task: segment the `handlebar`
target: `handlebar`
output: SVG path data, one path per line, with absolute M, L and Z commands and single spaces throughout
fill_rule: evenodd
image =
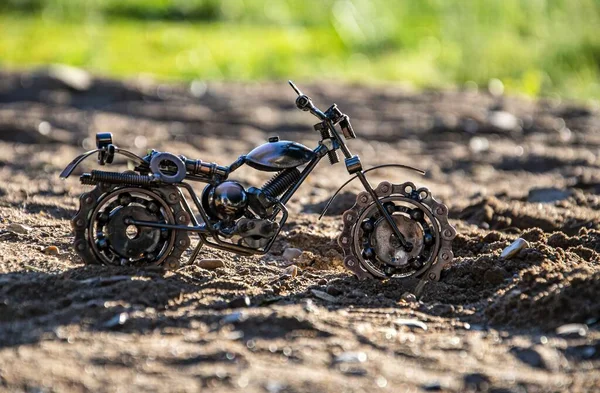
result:
M 320 110 L 314 105 L 310 97 L 302 93 L 294 83 L 290 79 L 288 82 L 290 85 L 298 95 L 296 99 L 296 105 L 300 110 L 304 111 L 308 111 L 316 117 L 322 120 L 326 120 L 327 116 Z
M 344 114 L 337 108 L 336 104 L 333 104 L 325 113 L 318 109 L 313 103 L 310 97 L 302 93 L 296 85 L 289 79 L 288 83 L 298 95 L 296 99 L 296 106 L 303 111 L 308 111 L 322 121 L 327 121 L 331 123 L 331 128 L 335 124 L 339 124 L 346 139 L 355 139 L 356 135 L 353 129 L 348 116 Z

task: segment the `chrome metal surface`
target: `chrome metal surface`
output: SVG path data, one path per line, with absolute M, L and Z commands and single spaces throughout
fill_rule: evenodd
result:
M 369 193 L 365 192 L 358 194 L 355 205 L 343 214 L 343 230 L 337 241 L 344 253 L 344 265 L 360 279 L 371 277 L 379 278 L 416 276 L 429 280 L 439 280 L 442 267 L 453 259 L 451 244 L 457 231 L 448 223 L 448 208 L 434 199 L 427 188 L 417 188 L 413 183 L 393 184 L 382 181 L 374 191 L 379 201 L 389 210 L 400 231 L 414 247 L 407 252 L 400 248 L 395 238 L 390 236 L 391 231 Z
M 364 174 L 368 173 L 368 172 L 383 168 L 390 167 L 396 167 L 411 170 L 423 175 L 425 174 L 425 171 L 410 166 L 399 164 L 382 164 L 384 165 L 379 165 L 368 169 L 363 171 Z M 323 217 L 334 200 L 341 190 L 358 177 L 355 175 L 340 186 L 332 196 L 327 203 L 324 208 L 319 217 L 319 221 Z
M 149 189 L 137 187 L 118 186 L 114 184 L 100 183 L 92 191 L 80 195 L 80 209 L 71 222 L 75 233 L 75 250 L 86 264 L 149 266 L 163 265 L 170 269 L 176 269 L 179 265 L 179 257 L 189 245 L 189 238 L 186 231 L 168 230 L 164 232 L 159 229 L 138 227 L 125 223 L 130 219 L 146 220 L 152 222 L 170 224 L 177 223 L 185 225 L 189 224 L 189 215 L 182 209 L 180 199 L 172 197 L 178 193 L 176 187 L 166 186 L 156 189 Z
M 102 151 L 102 149 L 95 149 L 84 153 L 78 156 L 69 163 L 61 173 L 59 176 L 64 179 L 69 177 L 76 168 L 87 158 L 94 154 Z M 142 158 L 131 152 L 120 148 L 115 148 L 115 153 L 122 155 L 138 164 L 147 165 L 147 164 Z
M 299 143 L 288 141 L 280 141 L 263 144 L 254 149 L 246 155 L 246 163 L 253 168 L 264 171 L 279 171 L 285 169 L 297 167 L 305 164 L 315 157 L 315 153 L 307 147 Z
M 328 154 L 331 165 L 339 162 L 338 151 L 343 153 L 349 173 L 356 174 L 336 191 L 325 207 L 322 216 L 341 189 L 358 177 L 366 191 L 359 194 L 356 204 L 343 215 L 344 225 L 339 241 L 344 253 L 344 264 L 361 279 L 367 277 L 421 277 L 426 281 L 439 279 L 442 267 L 452 259 L 451 241 L 457 233 L 448 222 L 448 208 L 433 199 L 429 190 L 406 183 L 399 185 L 383 182 L 374 190 L 364 174 L 385 167 L 398 167 L 425 173 L 417 169 L 399 164 L 385 164 L 363 171 L 358 156 L 354 156 L 335 126 L 341 127 L 345 137 L 351 139 L 356 136 L 347 116 L 334 104 L 325 113 L 316 107 L 311 99 L 290 82 L 297 94 L 296 107 L 315 115 L 321 122 L 314 128 L 319 132 L 320 142 L 314 150 L 295 142 L 273 138 L 227 166 L 190 159 L 169 153 L 153 151 L 143 158 L 113 145 L 111 134 L 97 134 L 98 148 L 76 157 L 60 175 L 67 178 L 84 159 L 97 152 L 99 165 L 110 164 L 117 153 L 137 163 L 134 172 L 93 171 L 80 177 L 83 184 L 95 185 L 94 189 L 81 195 L 79 211 L 72 220 L 75 236 L 75 249 L 86 263 L 141 266 L 160 265 L 176 270 L 182 253 L 190 246 L 189 232 L 196 233 L 200 240 L 189 258 L 191 263 L 204 245 L 244 255 L 265 254 L 269 251 L 289 216 L 285 206 L 323 157 Z M 279 172 L 260 189 L 253 187 L 246 189 L 236 181 L 226 181 L 230 174 L 244 164 L 262 171 Z M 186 179 L 208 183 L 200 199 Z
M 237 182 L 231 181 L 227 181 L 217 185 L 216 187 L 211 188 L 208 194 L 208 202 L 211 209 L 217 217 L 223 220 L 234 220 L 240 218 L 244 213 L 248 205 L 248 196 L 243 186 Z
M 394 241 L 392 229 L 382 217 L 374 225 L 374 230 L 370 236 L 371 244 L 375 251 L 376 255 L 382 262 L 399 267 L 408 265 L 410 259 L 418 257 L 423 250 L 423 240 L 424 232 L 419 223 L 403 215 L 392 215 L 393 218 L 399 230 L 403 235 L 413 246 L 411 251 L 407 252 Z
M 178 183 L 184 180 L 186 176 L 186 167 L 184 162 L 177 156 L 171 153 L 165 152 L 160 152 L 153 155 L 150 161 L 150 168 L 154 176 L 155 176 L 160 180 L 166 183 Z M 171 168 L 176 169 L 173 174 Z

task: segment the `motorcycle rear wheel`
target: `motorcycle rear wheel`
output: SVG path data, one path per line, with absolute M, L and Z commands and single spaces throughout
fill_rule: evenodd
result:
M 149 187 L 128 186 L 99 183 L 92 191 L 80 195 L 80 209 L 72 221 L 75 237 L 74 244 L 75 250 L 85 264 L 120 266 L 163 266 L 171 270 L 178 269 L 180 256 L 190 244 L 189 236 L 186 231 L 145 227 L 129 225 L 124 221 L 128 218 L 159 223 L 186 225 L 190 222 L 189 214 L 183 209 L 180 191 L 175 186 Z

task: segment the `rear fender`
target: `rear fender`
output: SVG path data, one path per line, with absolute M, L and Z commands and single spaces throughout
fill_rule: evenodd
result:
M 363 171 L 362 173 L 367 173 L 379 169 L 389 167 L 394 167 L 411 170 L 416 172 L 424 176 L 426 172 L 420 169 L 405 165 L 401 164 L 383 164 L 368 169 Z M 319 221 L 323 217 L 330 206 L 339 193 L 344 188 L 350 183 L 358 177 L 355 175 L 347 181 L 340 187 L 338 189 L 328 201 L 319 217 Z
M 95 153 L 102 151 L 104 149 L 94 149 L 78 156 L 68 164 L 62 172 L 61 171 L 60 177 L 64 179 L 68 178 L 79 164 L 89 157 Z M 134 161 L 139 165 L 147 165 L 149 164 L 140 157 L 133 153 L 127 150 L 121 149 L 115 146 L 115 154 L 119 154 L 124 156 Z

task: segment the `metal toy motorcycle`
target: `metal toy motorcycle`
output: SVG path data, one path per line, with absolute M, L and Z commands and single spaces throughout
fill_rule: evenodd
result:
M 365 176 L 368 172 L 385 167 L 405 168 L 424 174 L 422 170 L 399 164 L 386 164 L 364 170 L 358 156 L 352 154 L 336 128 L 339 127 L 345 139 L 357 138 L 348 116 L 342 113 L 335 104 L 323 112 L 290 81 L 291 86 L 297 94 L 296 106 L 320 119 L 314 128 L 320 136 L 320 143 L 312 150 L 299 143 L 272 138 L 228 166 L 224 166 L 153 150 L 143 157 L 113 145 L 111 133 L 96 134 L 97 148 L 75 158 L 60 175 L 66 179 L 82 161 L 97 152 L 99 165 L 111 164 L 116 154 L 123 155 L 135 164 L 134 171 L 112 172 L 93 170 L 80 176 L 81 183 L 96 187 L 81 195 L 79 211 L 72 220 L 75 236 L 74 248 L 86 264 L 149 266 L 160 265 L 170 269 L 179 268 L 181 254 L 191 245 L 189 234 L 194 233 L 200 238 L 188 261 L 192 263 L 203 245 L 246 255 L 268 253 L 288 216 L 286 204 L 323 157 L 327 156 L 332 165 L 339 162 L 338 150 L 344 155 L 346 169 L 353 177 L 338 189 L 326 205 L 321 217 L 341 190 L 351 181 L 358 178 L 366 190 L 358 194 L 355 205 L 343 214 L 343 230 L 337 242 L 343 250 L 345 266 L 360 279 L 416 276 L 428 280 L 439 280 L 441 268 L 453 258 L 451 243 L 457 231 L 448 223 L 448 208 L 434 199 L 427 188 L 419 188 L 412 183 L 394 184 L 383 182 L 373 188 Z M 277 172 L 262 188 L 246 188 L 228 177 L 243 164 L 260 171 Z M 188 181 L 208 183 L 199 198 Z

